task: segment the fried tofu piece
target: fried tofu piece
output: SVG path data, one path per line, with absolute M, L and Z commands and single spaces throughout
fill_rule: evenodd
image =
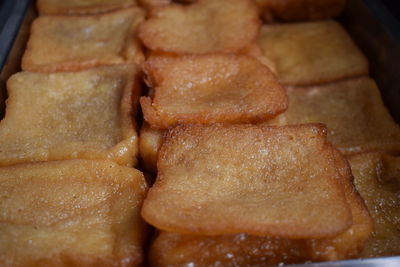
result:
M 350 210 L 345 198 L 342 186 L 339 181 L 339 173 L 335 167 L 331 146 L 326 141 L 326 130 L 321 124 L 280 127 L 271 127 L 263 125 L 181 125 L 169 131 L 166 136 L 157 162 L 158 172 L 157 181 L 146 198 L 142 211 L 143 218 L 160 230 L 190 234 L 209 235 L 221 235 L 242 233 L 290 238 L 317 238 L 335 235 L 349 228 L 352 223 Z
M 225 266 L 268 266 L 281 264 L 302 263 L 309 261 L 315 261 L 338 260 L 357 257 L 361 251 L 372 230 L 372 223 L 363 201 L 354 188 L 351 174 L 348 164 L 341 156 L 336 154 L 337 169 L 342 173 L 341 180 L 344 186 L 346 199 L 351 209 L 353 220 L 351 228 L 335 237 L 310 240 L 298 239 L 298 240 L 279 238 L 255 236 L 243 234 L 220 236 L 199 236 L 165 232 L 161 232 L 152 244 L 150 251 L 150 262 L 152 266 L 187 266 L 190 262 L 198 266 L 215 266 L 219 264 Z
M 120 166 L 109 161 L 70 160 L 52 162 L 21 164 L 0 168 L 0 248 L 0 266 L 7 266 L 126 266 L 136 266 L 142 262 L 142 243 L 144 238 L 145 226 L 139 214 L 140 208 L 147 189 L 142 173 L 135 169 Z
M 264 25 L 258 39 L 260 45 L 267 57 L 276 64 L 278 77 L 281 82 L 286 85 L 312 85 L 330 82 L 342 79 L 368 74 L 368 64 L 367 60 L 340 24 L 334 21 L 323 21 L 319 22 L 315 22 L 291 24 L 286 24 Z
M 140 0 L 140 4 L 146 8 L 153 8 L 159 6 L 167 5 L 171 3 L 171 0 Z
M 375 228 L 372 238 L 368 241 L 362 255 L 364 257 L 394 256 L 400 254 L 400 200 L 399 196 L 400 192 L 400 158 L 390 156 L 384 153 L 362 153 L 349 157 L 349 159 L 355 179 L 355 184 L 358 190 L 364 199 L 373 219 Z
M 143 111 L 145 120 L 153 127 L 166 128 L 182 123 L 200 123 L 205 124 L 217 122 L 256 122 L 270 119 L 287 109 L 287 97 L 284 89 L 278 82 L 274 74 L 266 67 L 254 58 L 242 55 L 226 54 L 213 54 L 209 55 L 197 55 L 177 57 L 153 57 L 144 63 L 143 69 L 147 77 L 147 84 L 154 90 L 154 94 L 147 97 L 141 97 L 140 101 Z
M 393 120 L 383 103 L 378 89 L 374 81 L 369 78 L 361 78 L 320 86 L 300 88 L 288 88 L 289 102 L 289 108 L 283 115 L 287 124 L 315 123 L 320 122 L 326 124 L 328 128 L 328 139 L 344 153 L 348 154 L 366 151 L 377 150 L 384 150 L 395 153 L 400 152 L 400 128 Z
M 102 13 L 112 11 L 118 9 L 130 7 L 136 5 L 135 0 L 76 0 L 37 0 L 37 9 L 41 15 L 84 15 Z
M 283 21 L 296 21 L 319 20 L 328 19 L 336 17 L 341 14 L 346 4 L 346 0 L 255 0 L 261 9 L 261 12 L 264 18 L 268 21 L 276 21 L 274 20 Z
M 138 8 L 130 8 L 105 14 L 88 16 L 42 16 L 35 20 L 32 25 L 31 34 L 25 53 L 22 59 L 22 69 L 28 71 L 52 72 L 59 71 L 73 71 L 85 69 L 99 65 L 105 65 L 127 63 L 140 63 L 145 59 L 141 48 L 136 36 L 136 30 L 138 25 L 144 18 L 144 14 L 142 10 Z
M 201 0 L 196 3 L 188 6 L 173 4 L 152 9 L 149 15 L 149 19 L 140 25 L 139 30 L 139 37 L 147 48 L 155 51 L 182 54 L 200 54 L 214 52 L 236 52 L 246 47 L 255 41 L 258 34 L 260 25 L 257 6 L 251 0 Z
M 136 156 L 138 149 L 136 127 L 133 116 L 135 115 L 134 107 L 140 93 L 138 70 L 132 65 L 118 65 L 120 66 L 101 67 L 81 72 L 65 73 L 41 73 L 23 72 L 15 74 L 7 82 L 9 97 L 7 101 L 6 117 L 0 122 L 0 166 L 24 162 L 56 160 L 76 158 L 97 159 L 108 159 L 123 165 L 133 165 L 136 161 Z
M 165 133 L 165 130 L 151 128 L 149 124 L 144 123 L 141 128 L 140 132 L 139 145 L 139 153 L 142 160 L 143 167 L 148 171 L 155 173 L 157 170 L 157 164 L 158 154 L 161 147 L 163 141 L 163 137 Z

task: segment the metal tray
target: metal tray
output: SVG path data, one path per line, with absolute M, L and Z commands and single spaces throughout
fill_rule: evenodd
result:
M 345 13 L 338 19 L 346 28 L 352 37 L 368 58 L 370 65 L 370 76 L 378 83 L 385 104 L 396 121 L 400 124 L 400 76 L 397 69 L 400 61 L 400 24 L 379 0 L 348 0 Z M 20 70 L 21 57 L 25 49 L 26 42 L 29 36 L 30 24 L 37 15 L 32 0 L 0 0 L 0 120 L 4 115 L 6 92 L 5 83 L 10 76 Z M 400 256 L 389 257 L 313 263 L 299 264 L 289 266 L 310 267 L 340 267 L 344 266 L 359 267 L 394 267 L 400 266 Z

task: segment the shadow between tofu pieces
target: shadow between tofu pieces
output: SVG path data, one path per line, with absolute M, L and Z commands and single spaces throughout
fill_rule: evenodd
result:
M 120 166 L 110 161 L 92 160 L 69 160 L 38 163 L 19 164 L 0 168 L 0 266 L 112 266 L 139 265 L 143 259 L 142 245 L 145 237 L 145 225 L 139 214 L 142 202 L 148 189 L 142 173 L 136 169 Z
M 282 118 L 280 123 L 289 124 L 314 123 L 320 122 L 326 124 L 328 129 L 328 140 L 343 153 L 350 154 L 361 152 L 377 150 L 383 150 L 395 154 L 400 152 L 400 128 L 394 121 L 382 101 L 379 90 L 375 82 L 372 79 L 365 77 L 318 86 L 308 87 L 288 87 L 289 106 L 287 111 L 281 115 Z
M 325 21 L 285 24 L 278 24 L 264 25 L 258 38 L 259 45 L 263 49 L 265 56 L 275 63 L 278 78 L 282 84 L 299 86 L 323 84 L 343 79 L 355 77 L 368 74 L 368 63 L 366 58 L 359 49 L 343 27 L 339 23 L 329 20 Z
M 374 226 L 374 231 L 372 237 L 368 241 L 362 253 L 362 257 L 373 257 L 396 256 L 400 254 L 400 200 L 399 196 L 400 192 L 400 158 L 392 156 L 382 152 L 374 152 L 372 153 L 361 153 L 348 157 L 354 176 L 354 181 L 358 191 L 364 199 L 373 220 Z
M 255 235 L 291 238 L 319 238 L 336 235 L 348 229 L 352 223 L 350 209 L 346 201 L 343 187 L 339 180 L 340 174 L 335 166 L 334 149 L 326 141 L 326 130 L 321 124 L 278 127 L 260 125 L 181 125 L 169 130 L 162 146 L 157 164 L 158 176 L 155 184 L 150 191 L 142 209 L 142 215 L 147 222 L 162 230 L 189 234 L 210 235 L 221 235 L 243 233 Z
M 150 96 L 141 97 L 140 101 L 145 119 L 152 127 L 165 129 L 172 126 L 183 123 L 197 123 L 206 124 L 218 122 L 243 123 L 248 122 L 256 122 L 268 120 L 285 111 L 287 107 L 287 97 L 284 89 L 278 82 L 275 76 L 269 69 L 255 58 L 243 55 L 227 54 L 208 54 L 206 55 L 196 55 L 177 57 L 152 57 L 144 63 L 143 67 L 147 83 L 153 92 Z
M 102 13 L 124 8 L 125 8 L 137 5 L 135 0 L 96 0 L 92 1 L 80 0 L 37 0 L 37 8 L 41 16 L 42 15 L 86 15 Z
M 130 8 L 104 14 L 83 16 L 41 16 L 34 21 L 31 28 L 31 35 L 28 41 L 26 50 L 22 59 L 22 69 L 26 71 L 52 72 L 63 71 L 76 71 L 100 65 L 104 65 L 130 63 L 142 63 L 144 59 L 143 51 L 136 37 L 136 30 L 140 22 L 144 21 L 144 12 L 139 8 Z
M 138 69 L 133 65 L 116 65 L 105 67 L 101 67 L 79 72 L 40 73 L 26 72 L 17 73 L 10 78 L 7 83 L 9 97 L 7 101 L 6 115 L 0 124 L 0 166 L 24 162 L 57 160 L 77 158 L 94 159 L 109 159 L 119 164 L 131 166 L 135 164 L 138 151 L 138 142 L 135 118 L 138 99 L 140 94 Z

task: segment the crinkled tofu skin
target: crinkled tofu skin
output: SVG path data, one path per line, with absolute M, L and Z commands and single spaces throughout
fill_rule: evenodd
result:
M 200 123 L 205 124 L 217 122 L 258 122 L 270 119 L 287 109 L 287 98 L 285 90 L 278 82 L 275 76 L 269 69 L 254 58 L 242 55 L 226 54 L 205 55 L 174 57 L 154 57 L 145 62 L 143 67 L 149 87 L 154 88 L 154 94 L 147 97 L 141 97 L 140 101 L 143 111 L 145 120 L 153 127 L 166 128 L 182 123 Z
M 342 174 L 341 181 L 344 186 L 346 199 L 351 209 L 353 224 L 349 229 L 335 237 L 308 240 L 302 239 L 295 240 L 291 239 L 255 236 L 243 234 L 220 236 L 199 236 L 165 232 L 159 234 L 151 246 L 149 257 L 152 266 L 186 266 L 192 262 L 197 266 L 268 266 L 281 264 L 302 263 L 309 261 L 316 261 L 339 260 L 358 257 L 372 230 L 372 223 L 363 201 L 354 188 L 351 174 L 348 164 L 341 156 L 336 154 L 336 165 Z
M 42 16 L 35 20 L 32 25 L 30 38 L 28 42 L 26 50 L 22 60 L 22 69 L 28 71 L 52 72 L 59 71 L 73 71 L 80 70 L 100 65 L 104 65 L 128 63 L 140 63 L 144 60 L 144 56 L 136 35 L 137 26 L 144 18 L 144 12 L 138 8 L 130 8 L 104 14 L 88 16 Z
M 0 168 L 0 266 L 138 266 L 143 259 L 142 246 L 146 226 L 138 214 L 147 189 L 142 173 L 135 169 L 121 166 L 109 161 L 71 160 L 53 162 L 21 164 Z
M 365 57 L 357 47 L 350 37 L 340 24 L 334 21 L 321 21 L 319 22 L 314 22 L 291 24 L 276 24 L 263 26 L 258 40 L 266 56 L 275 63 L 278 76 L 280 81 L 286 85 L 312 85 L 325 83 L 347 78 L 368 74 L 368 63 Z
M 262 16 L 268 21 L 272 20 L 273 21 L 277 20 L 282 21 L 296 21 L 319 20 L 328 19 L 336 17 L 341 14 L 345 6 L 347 0 L 255 0 L 259 6 L 261 10 Z
M 66 73 L 41 73 L 23 72 L 15 74 L 7 82 L 9 97 L 7 101 L 6 115 L 0 124 L 0 166 L 24 162 L 56 160 L 76 158 L 95 159 L 108 159 L 123 165 L 135 165 L 138 151 L 138 141 L 134 118 L 135 112 L 134 108 L 140 94 L 138 70 L 132 65 L 118 65 L 120 66 L 102 67 L 80 72 Z
M 374 81 L 368 78 L 360 78 L 321 86 L 301 88 L 288 88 L 289 102 L 289 109 L 281 116 L 284 116 L 287 124 L 313 123 L 320 122 L 326 124 L 328 128 L 328 139 L 344 153 L 349 154 L 365 151 L 378 150 L 384 150 L 395 153 L 400 152 L 400 128 L 393 120 L 383 103 L 378 89 Z
M 145 46 L 151 50 L 182 54 L 200 54 L 214 52 L 235 52 L 244 48 L 255 41 L 258 34 L 260 25 L 257 6 L 251 0 L 202 0 L 190 5 L 183 5 L 173 4 L 152 9 L 149 15 L 149 19 L 140 25 L 139 30 L 139 37 L 143 42 Z
M 374 221 L 374 232 L 372 237 L 367 243 L 362 255 L 364 257 L 372 257 L 395 256 L 400 254 L 400 200 L 399 196 L 400 192 L 400 158 L 391 156 L 384 153 L 362 153 L 349 157 L 349 159 L 355 179 L 355 184 L 358 190 L 364 199 Z
M 335 167 L 332 148 L 326 141 L 326 132 L 322 124 L 279 127 L 248 125 L 181 125 L 169 131 L 164 139 L 157 163 L 158 176 L 144 203 L 142 215 L 147 222 L 164 231 L 205 235 L 221 235 L 242 233 L 290 238 L 317 238 L 336 235 L 348 229 L 352 223 L 351 213 L 345 198 L 338 171 Z
M 165 130 L 155 129 L 150 127 L 147 123 L 143 123 L 140 131 L 139 146 L 139 152 L 142 162 L 143 167 L 148 171 L 155 173 L 157 170 L 157 161 L 159 150 L 161 147 Z
M 76 0 L 37 0 L 37 6 L 38 10 L 41 15 L 84 15 L 102 13 L 107 12 L 118 9 L 130 7 L 136 5 L 135 0 Z

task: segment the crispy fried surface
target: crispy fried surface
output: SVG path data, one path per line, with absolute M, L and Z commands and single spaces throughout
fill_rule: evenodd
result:
M 168 132 L 160 153 L 157 164 L 158 170 L 158 177 L 154 186 L 150 191 L 143 207 L 142 214 L 146 221 L 162 230 L 193 234 L 216 235 L 241 233 L 296 238 L 314 238 L 341 233 L 351 225 L 351 215 L 338 179 L 339 174 L 334 165 L 331 147 L 326 143 L 325 129 L 319 124 L 313 125 L 278 127 L 247 125 L 181 125 Z
M 161 148 L 163 137 L 165 130 L 156 129 L 152 128 L 146 123 L 144 123 L 141 128 L 140 132 L 139 145 L 139 153 L 142 160 L 143 167 L 148 171 L 155 173 L 157 170 L 157 160 L 160 147 Z
M 131 8 L 100 15 L 84 16 L 42 16 L 35 20 L 32 25 L 31 34 L 25 53 L 22 60 L 22 69 L 29 71 L 51 72 L 58 71 L 80 70 L 99 65 L 110 64 L 117 64 L 129 62 L 140 63 L 144 60 L 143 53 L 136 37 L 136 29 L 138 25 L 144 18 L 144 13 L 138 8 Z
M 83 15 L 101 13 L 107 12 L 118 9 L 122 8 L 126 8 L 135 5 L 135 0 L 77 0 L 37 0 L 37 6 L 38 10 L 41 15 L 60 15 L 64 14 L 69 15 Z
M 368 78 L 360 78 L 347 81 L 329 84 L 329 85 L 301 88 L 288 88 L 289 102 L 289 108 L 283 115 L 287 124 L 312 123 L 320 122 L 326 124 L 328 128 L 328 139 L 344 153 L 348 154 L 365 151 L 376 150 L 385 150 L 391 152 L 400 152 L 400 128 L 393 120 L 385 107 L 383 103 L 378 89 L 374 81 Z
M 333 21 L 322 21 L 320 22 L 314 22 L 293 24 L 267 25 L 262 28 L 259 38 L 259 42 L 266 56 L 272 60 L 276 65 L 278 76 L 282 83 L 288 85 L 308 85 L 319 84 L 334 81 L 341 79 L 363 75 L 368 73 L 368 65 L 367 60 L 340 24 Z
M 186 6 L 174 4 L 153 9 L 151 11 L 149 19 L 142 23 L 139 29 L 139 36 L 146 47 L 152 50 L 182 54 L 183 53 L 191 53 L 199 54 L 213 52 L 235 52 L 244 48 L 254 41 L 258 33 L 260 24 L 258 17 L 258 11 L 256 6 L 251 0 L 201 0 L 196 3 Z
M 142 250 L 141 246 L 144 236 L 144 224 L 139 215 L 140 206 L 144 198 L 147 187 L 142 173 L 134 169 L 120 166 L 108 161 L 71 160 L 44 163 L 24 164 L 0 168 L 0 248 L 0 265 L 5 266 L 93 266 L 138 265 L 142 260 Z
M 372 223 L 362 199 L 355 190 L 351 180 L 352 176 L 346 161 L 336 154 L 337 167 L 342 175 L 341 180 L 344 186 L 346 199 L 350 206 L 353 218 L 353 225 L 349 229 L 335 237 L 310 240 L 295 240 L 280 238 L 262 237 L 243 234 L 210 237 L 179 234 L 175 233 L 161 232 L 152 245 L 150 252 L 150 261 L 152 266 L 186 266 L 191 262 L 198 266 L 266 266 L 277 265 L 282 262 L 287 264 L 294 263 L 302 263 L 308 261 L 338 260 L 357 257 L 370 234 L 372 229 Z
M 292 21 L 319 20 L 328 19 L 338 16 L 343 10 L 346 4 L 346 0 L 256 0 L 257 4 L 258 4 L 262 11 L 263 16 L 269 20 Z
M 373 219 L 375 228 L 373 236 L 367 244 L 361 256 L 365 257 L 394 256 L 400 254 L 400 209 L 399 211 L 400 201 L 399 197 L 400 189 L 400 158 L 394 157 L 381 153 L 363 153 L 349 157 L 349 159 L 355 179 L 355 185 L 364 199 Z
M 0 165 L 7 165 L 21 162 L 54 160 L 76 158 L 101 159 L 109 159 L 123 165 L 131 165 L 136 161 L 137 147 L 137 136 L 133 118 L 134 112 L 132 103 L 137 101 L 140 90 L 138 86 L 138 70 L 132 65 L 118 65 L 120 66 L 102 67 L 80 72 L 68 73 L 40 73 L 22 72 L 14 75 L 7 81 L 9 97 L 7 103 L 6 116 L 0 124 Z
M 284 111 L 287 106 L 287 97 L 284 89 L 277 81 L 274 74 L 257 60 L 248 56 L 225 54 L 213 54 L 209 55 L 174 57 L 153 57 L 145 63 L 143 68 L 147 78 L 148 85 L 155 90 L 154 96 L 142 97 L 140 101 L 143 111 L 145 120 L 154 127 L 165 128 L 181 123 L 241 122 L 254 122 L 267 120 Z

